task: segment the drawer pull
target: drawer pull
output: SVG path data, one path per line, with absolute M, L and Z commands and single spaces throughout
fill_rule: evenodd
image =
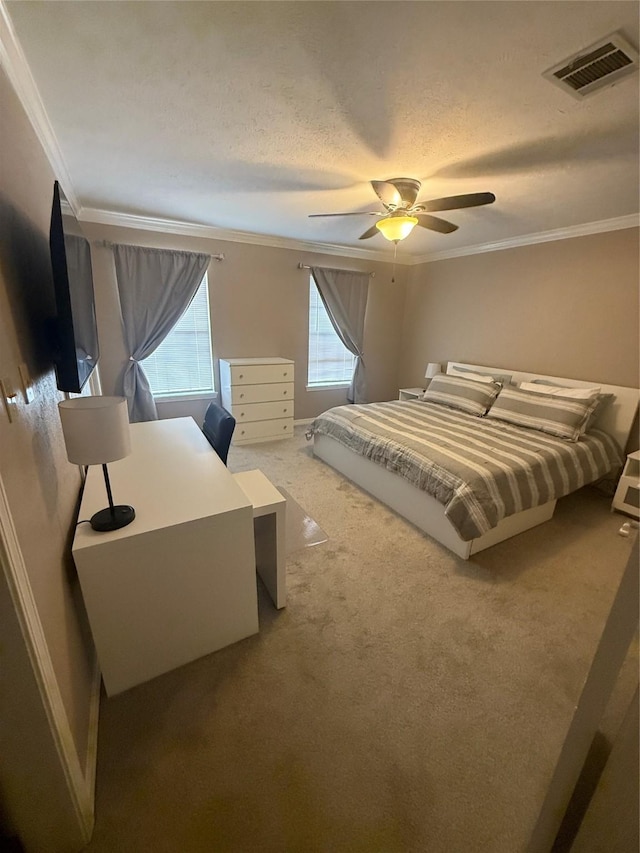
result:
M 241 435 L 244 435 L 245 434 L 245 430 L 241 430 Z
M 283 413 L 287 413 L 288 409 L 286 407 L 283 409 Z
M 287 425 L 284 425 L 283 428 L 285 430 L 287 429 Z
M 243 374 L 240 374 L 239 377 L 241 379 L 243 378 Z
M 288 393 L 286 390 L 282 393 L 285 395 Z
M 285 378 L 288 374 L 286 370 L 283 374 L 283 375 Z
M 244 398 L 244 393 L 241 393 L 240 396 L 241 399 Z
M 243 413 L 242 411 L 240 414 L 240 417 L 244 417 L 245 415 L 244 411 Z

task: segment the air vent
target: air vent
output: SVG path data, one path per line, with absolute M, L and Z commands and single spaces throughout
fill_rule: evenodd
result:
M 544 77 L 577 98 L 582 98 L 602 88 L 610 86 L 623 77 L 635 72 L 638 68 L 638 52 L 618 33 L 614 33 L 544 72 Z

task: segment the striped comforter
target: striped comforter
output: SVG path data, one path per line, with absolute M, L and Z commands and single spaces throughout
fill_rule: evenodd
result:
M 463 540 L 468 541 L 485 533 L 506 517 L 565 495 L 602 477 L 622 463 L 622 455 L 614 440 L 604 432 L 593 430 L 574 443 L 540 432 L 478 417 L 435 404 L 419 401 L 395 402 L 340 406 L 327 411 L 313 422 L 312 432 L 332 437 L 355 452 L 399 474 L 444 505 L 446 515 Z

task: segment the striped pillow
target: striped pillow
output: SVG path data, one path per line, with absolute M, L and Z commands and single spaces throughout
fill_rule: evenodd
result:
M 526 390 L 544 394 L 543 393 L 583 400 L 590 399 L 601 391 L 600 387 L 573 387 L 562 386 L 555 383 L 546 384 L 539 380 L 534 380 L 531 382 L 521 382 L 519 386 L 522 390 Z
M 437 375 L 432 379 L 430 384 L 423 396 L 423 400 L 461 410 L 470 414 L 478 416 L 483 416 L 491 406 L 499 393 L 501 387 L 499 383 L 491 382 L 478 382 L 451 375 Z
M 513 388 L 502 389 L 499 397 L 486 417 L 537 430 L 575 442 L 584 431 L 586 424 L 598 401 L 596 397 L 585 400 L 576 399 Z
M 614 393 L 601 393 L 597 395 L 595 407 L 591 414 L 584 430 L 587 431 L 596 426 L 599 419 L 602 413 L 615 398 Z
M 549 385 L 545 384 L 545 380 L 535 379 L 530 383 L 521 383 L 520 387 L 524 389 L 537 390 L 532 386 L 536 386 L 541 391 L 545 388 L 553 387 L 554 390 L 549 393 L 559 394 L 563 396 L 580 396 L 579 392 L 583 392 L 585 398 L 597 395 L 597 404 L 590 415 L 583 432 L 587 431 L 595 426 L 603 411 L 615 398 L 614 393 L 601 393 L 601 386 L 594 386 L 579 388 L 562 386 L 557 383 L 549 382 Z

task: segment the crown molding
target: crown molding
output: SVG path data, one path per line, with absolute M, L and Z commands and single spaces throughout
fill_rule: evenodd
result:
M 121 213 L 93 208 L 82 207 L 78 212 L 77 217 L 80 222 L 156 232 L 205 239 L 233 242 L 314 253 L 325 254 L 389 263 L 393 263 L 393 258 L 380 251 L 362 249 L 336 244 L 321 243 L 227 229 L 175 220 Z M 408 265 L 414 262 L 408 258 L 397 258 L 396 263 L 400 265 Z
M 74 190 L 64 158 L 28 64 L 23 52 L 4 2 L 0 0 L 0 64 L 5 70 L 8 78 L 41 144 L 57 180 L 61 183 L 65 194 L 74 212 L 78 210 L 80 205 Z
M 416 265 L 455 258 L 548 242 L 631 228 L 640 226 L 640 214 L 630 214 L 625 216 L 556 229 L 548 231 L 525 235 L 498 241 L 414 257 L 408 262 L 412 265 Z
M 378 251 L 361 249 L 335 244 L 319 243 L 221 228 L 174 220 L 119 213 L 93 208 L 81 208 L 78 213 L 78 220 L 90 223 L 199 238 L 241 243 L 369 260 L 387 263 L 393 262 L 389 255 Z M 625 216 L 510 238 L 504 240 L 418 256 L 396 257 L 396 264 L 410 266 L 507 249 L 636 227 L 640 226 L 640 217 L 637 213 Z

